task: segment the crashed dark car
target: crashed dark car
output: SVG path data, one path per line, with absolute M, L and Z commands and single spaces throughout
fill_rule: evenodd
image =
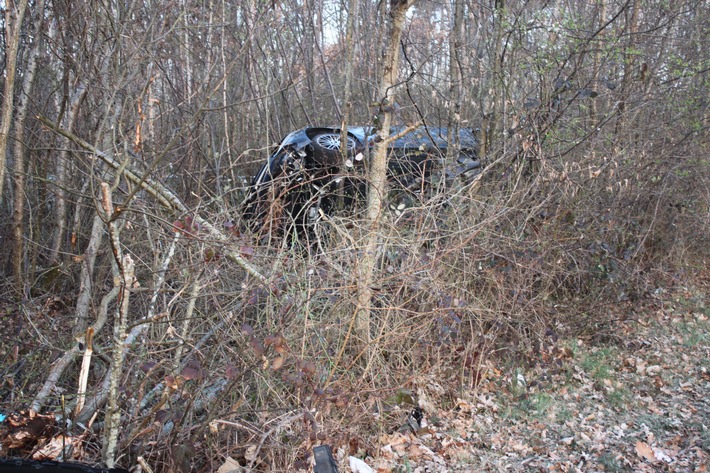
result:
M 245 219 L 253 229 L 260 228 L 270 232 L 279 229 L 295 228 L 299 231 L 341 206 L 352 212 L 364 195 L 367 163 L 378 133 L 373 127 L 349 127 L 347 135 L 347 152 L 344 157 L 341 151 L 341 130 L 334 127 L 307 127 L 288 134 L 252 179 L 242 210 Z M 461 129 L 458 138 L 458 153 L 454 163 L 445 163 L 449 142 L 447 128 L 422 127 L 408 131 L 403 127 L 392 127 L 389 135 L 398 137 L 389 144 L 388 175 L 392 187 L 416 192 L 422 189 L 427 179 L 434 174 L 450 179 L 471 177 L 481 171 L 478 156 L 478 141 L 471 129 Z

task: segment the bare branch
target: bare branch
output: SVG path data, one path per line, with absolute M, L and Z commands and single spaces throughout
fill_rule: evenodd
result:
M 61 128 L 44 116 L 36 117 L 55 132 L 69 139 L 102 160 L 106 164 L 116 171 L 122 172 L 126 179 L 141 187 L 160 202 L 165 208 L 184 214 L 191 213 L 190 209 L 170 190 L 157 180 L 144 176 L 127 165 L 118 161 L 115 157 L 98 149 L 81 138 L 70 132 Z M 259 281 L 264 287 L 270 288 L 267 278 L 253 265 L 246 260 L 236 251 L 224 248 L 226 257 L 239 265 L 250 275 Z M 194 219 L 216 242 L 227 245 L 228 237 L 207 221 L 198 215 L 194 215 Z

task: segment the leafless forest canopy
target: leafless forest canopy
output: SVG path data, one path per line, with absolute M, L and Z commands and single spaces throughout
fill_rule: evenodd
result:
M 255 469 L 286 472 L 333 424 L 372 429 L 357 413 L 423 374 L 433 374 L 452 392 L 477 389 L 488 354 L 533 357 L 539 341 L 553 333 L 612 338 L 618 314 L 608 308 L 642 299 L 662 279 L 678 281 L 707 264 L 710 244 L 709 174 L 710 6 L 706 0 L 596 0 L 592 1 L 416 0 L 406 12 L 401 37 L 394 45 L 390 33 L 397 8 L 412 2 L 357 0 L 5 0 L 2 5 L 2 124 L 0 130 L 0 191 L 3 322 L 11 328 L 0 333 L 0 405 L 60 414 L 80 425 L 95 424 L 79 458 L 131 466 L 140 458 L 161 471 L 215 471 L 226 454 Z M 387 209 L 403 192 L 392 190 L 377 213 L 340 212 L 318 223 L 316 243 L 298 246 L 277 237 L 245 231 L 239 209 L 250 179 L 283 135 L 307 125 L 373 125 L 387 114 L 394 124 L 474 129 L 484 172 L 471 181 L 435 180 L 406 195 L 407 208 Z M 383 96 L 387 51 L 398 50 L 392 99 Z M 83 386 L 78 373 L 91 335 L 95 354 Z

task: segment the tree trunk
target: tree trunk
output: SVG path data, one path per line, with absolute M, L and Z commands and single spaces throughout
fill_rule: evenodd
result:
M 131 290 L 135 281 L 135 263 L 129 254 L 123 254 L 119 236 L 120 232 L 119 226 L 114 219 L 115 211 L 112 201 L 111 190 L 108 184 L 102 182 L 101 187 L 103 213 L 107 223 L 111 246 L 119 273 L 120 277 L 117 281 L 119 288 L 119 301 L 114 320 L 113 345 L 113 352 L 111 362 L 111 370 L 103 438 L 104 442 L 102 454 L 103 460 L 109 468 L 114 468 L 116 451 L 120 425 L 119 386 L 123 375 L 124 345 L 128 322 L 129 301 Z
M 458 153 L 459 145 L 459 132 L 462 96 L 461 67 L 461 62 L 460 51 L 462 47 L 462 33 L 464 9 L 463 0 L 454 0 L 453 23 L 453 27 L 449 37 L 449 76 L 450 84 L 448 106 L 448 134 L 447 161 L 450 163 L 454 161 Z
M 601 44 L 604 44 L 604 31 L 600 31 L 597 37 L 597 42 L 600 44 L 595 49 L 593 56 L 592 82 L 593 88 L 598 89 L 602 87 L 599 85 L 600 79 L 600 73 L 602 49 Z M 597 22 L 596 27 L 600 27 L 606 23 L 606 0 L 599 0 L 597 4 Z M 598 100 L 591 100 L 589 109 L 590 121 L 589 127 L 595 127 L 598 114 Z
M 480 153 L 482 158 L 489 156 L 492 162 L 496 159 L 492 154 L 492 144 L 495 140 L 497 131 L 500 130 L 499 121 L 502 121 L 501 99 L 504 83 L 502 71 L 503 39 L 503 31 L 505 15 L 505 2 L 501 0 L 495 0 L 494 21 L 492 61 L 492 70 L 486 85 L 481 90 L 481 112 L 482 116 Z
M 9 131 L 13 113 L 14 97 L 14 84 L 16 76 L 17 57 L 19 48 L 19 42 L 21 29 L 24 16 L 27 6 L 29 0 L 20 0 L 19 4 L 12 0 L 7 0 L 5 6 L 5 30 L 6 36 L 5 43 L 6 47 L 5 56 L 5 61 L 6 65 L 5 76 L 4 99 L 2 109 L 2 119 L 0 123 L 0 205 L 2 202 L 5 176 L 6 158 Z
M 37 70 L 37 60 L 41 42 L 45 0 L 39 0 L 36 6 L 38 12 L 34 34 L 34 42 L 28 56 L 26 69 L 23 80 L 22 89 L 18 93 L 14 126 L 15 138 L 13 150 L 14 160 L 14 174 L 15 184 L 13 217 L 12 221 L 13 237 L 12 272 L 15 283 L 18 288 L 23 287 L 27 272 L 23 270 L 24 240 L 24 220 L 25 188 L 26 184 L 25 171 L 26 149 L 24 137 L 24 128 L 29 104 L 29 100 Z
M 67 211 L 67 202 L 65 188 L 67 177 L 67 165 L 69 157 L 69 140 L 66 140 L 67 146 L 63 147 L 58 157 L 56 166 L 57 184 L 55 191 L 56 207 L 55 222 L 55 226 L 50 253 L 50 262 L 59 263 L 59 255 L 64 237 L 66 227 Z M 86 87 L 81 83 L 72 97 L 67 118 L 66 128 L 69 132 L 73 132 L 80 105 L 86 93 Z
M 367 208 L 365 225 L 367 230 L 366 242 L 360 265 L 358 279 L 358 310 L 356 322 L 356 330 L 361 342 L 367 345 L 370 341 L 370 318 L 372 298 L 372 288 L 376 263 L 379 238 L 378 229 L 386 188 L 388 139 L 392 118 L 392 105 L 395 101 L 395 96 L 400 49 L 400 39 L 407 12 L 415 0 L 406 0 L 402 1 L 392 0 L 390 4 L 390 27 L 383 67 L 383 74 L 379 89 L 382 128 L 380 132 L 380 138 L 374 148 L 370 165 Z
M 627 134 L 626 106 L 630 96 L 633 83 L 636 60 L 636 53 L 634 49 L 637 39 L 638 25 L 637 26 L 639 12 L 640 0 L 634 0 L 632 4 L 631 15 L 627 22 L 626 27 L 628 38 L 624 53 L 624 69 L 621 87 L 621 96 L 616 107 L 615 142 L 617 150 L 622 149 L 628 141 Z
M 359 6 L 359 0 L 348 0 L 348 15 L 346 24 L 345 41 L 346 54 L 345 73 L 345 79 L 341 125 L 341 153 L 343 157 L 347 156 L 347 130 L 350 120 L 352 104 L 352 80 L 354 69 L 354 52 L 355 50 L 353 37 L 355 24 L 355 19 Z M 341 179 L 338 185 L 336 208 L 340 210 L 344 208 L 344 194 L 345 180 Z

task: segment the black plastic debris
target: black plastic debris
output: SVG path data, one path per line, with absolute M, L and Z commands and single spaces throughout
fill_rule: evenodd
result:
M 0 458 L 0 473 L 128 473 L 128 470 L 123 469 L 94 467 L 77 463 L 46 461 L 39 461 L 19 459 Z
M 408 418 L 408 425 L 415 434 L 423 427 L 421 426 L 423 419 L 423 412 L 421 408 L 415 407 L 411 412 Z
M 333 457 L 330 446 L 326 445 L 314 447 L 313 451 L 315 462 L 314 473 L 337 473 L 338 471 L 337 466 Z

